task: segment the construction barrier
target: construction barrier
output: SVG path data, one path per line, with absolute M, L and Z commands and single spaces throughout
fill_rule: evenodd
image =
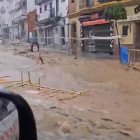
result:
M 126 65 L 134 69 L 135 69 L 139 70 L 140 68 L 140 50 L 138 49 L 128 49 L 128 47 L 122 46 L 121 47 L 121 63 L 124 65 Z
M 106 51 L 104 50 L 108 49 L 108 51 L 112 49 L 113 47 L 113 40 L 115 40 L 119 38 L 121 38 L 121 36 L 108 36 L 104 37 L 100 36 L 91 36 L 79 38 L 73 37 L 63 37 L 57 36 L 59 37 L 34 37 L 29 39 L 30 41 L 28 42 L 32 42 L 37 41 L 41 47 L 46 47 L 54 49 L 57 49 L 63 51 L 69 51 L 74 48 L 74 49 L 78 47 L 81 47 L 81 50 L 84 44 L 86 48 L 87 53 L 88 52 L 93 52 L 93 51 L 96 45 L 96 48 L 99 48 L 100 46 L 100 49 Z M 106 47 L 107 46 L 109 47 Z
M 128 59 L 129 61 L 128 62 L 129 66 L 139 66 L 140 62 L 140 50 L 138 49 L 128 49 Z

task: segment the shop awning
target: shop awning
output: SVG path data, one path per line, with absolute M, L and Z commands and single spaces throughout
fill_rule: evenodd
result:
M 104 19 L 98 19 L 100 20 L 91 21 L 87 21 L 82 23 L 83 26 L 92 26 L 102 24 L 106 24 L 110 22 L 108 21 L 107 21 Z

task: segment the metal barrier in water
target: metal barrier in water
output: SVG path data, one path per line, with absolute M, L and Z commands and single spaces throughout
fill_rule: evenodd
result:
M 129 66 L 138 66 L 139 65 L 140 67 L 140 49 L 128 49 L 128 50 L 129 64 L 128 62 Z

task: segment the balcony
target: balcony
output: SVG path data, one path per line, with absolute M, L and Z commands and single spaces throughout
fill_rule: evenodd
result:
M 9 13 L 12 14 L 18 12 L 21 8 L 21 6 L 19 2 L 18 1 L 15 5 L 10 7 L 9 9 Z
M 18 19 L 14 19 L 13 21 L 12 19 L 12 25 L 16 25 L 19 24 L 19 20 Z
M 133 1 L 135 0 L 86 0 L 88 1 L 84 0 L 80 0 L 79 7 L 81 15 L 82 14 L 94 12 L 102 10 L 106 7 L 108 7 L 112 5 L 112 4 L 116 4 L 119 3 L 124 4 L 124 5 L 132 2 Z
M 120 0 L 97 0 L 101 3 L 103 3 L 115 1 L 122 1 Z
M 27 15 L 20 15 L 20 16 L 13 19 L 12 21 L 12 25 L 19 24 L 21 22 L 23 22 L 27 19 Z
M 124 1 L 122 0 L 80 0 L 79 5 L 79 9 L 87 8 L 90 7 L 88 8 L 102 4 L 112 4 L 120 1 Z M 126 1 L 128 0 L 123 0 Z
M 82 15 L 83 14 L 89 14 L 95 12 L 100 11 L 107 7 L 111 6 L 111 5 L 119 3 L 122 4 L 126 6 L 133 5 L 134 3 L 137 4 L 139 3 L 139 0 L 79 0 L 79 4 L 78 2 L 71 3 L 71 0 L 69 0 L 69 18 L 70 18 Z M 77 4 L 79 8 L 78 10 L 77 8 Z
M 38 21 L 40 21 L 50 18 L 54 18 L 55 16 L 55 9 L 53 7 L 52 9 L 39 14 L 38 17 Z
M 41 13 L 38 15 L 38 21 L 41 21 L 50 17 L 50 12 L 48 11 Z
M 100 6 L 103 8 L 111 6 L 111 5 L 119 3 L 125 5 L 129 5 L 130 4 L 131 6 L 132 2 L 136 1 L 138 0 L 97 0 L 100 2 Z
M 44 2 L 50 1 L 48 0 L 35 0 L 35 4 L 38 5 L 42 4 Z

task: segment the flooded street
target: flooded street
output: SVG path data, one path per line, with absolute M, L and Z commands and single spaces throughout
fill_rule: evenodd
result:
M 1 86 L 6 86 L 3 81 L 21 81 L 21 70 L 23 73 L 24 82 L 28 80 L 28 71 L 31 75 L 31 82 L 34 84 L 38 84 L 38 80 L 40 77 L 40 85 L 49 89 L 42 93 L 40 89 L 34 87 L 22 86 L 10 86 L 6 89 L 11 90 L 23 96 L 28 101 L 32 108 L 36 119 L 38 131 L 38 136 L 39 140 L 139 140 L 140 138 L 140 88 L 139 84 L 140 82 L 140 72 L 121 65 L 118 60 L 116 60 L 109 58 L 99 58 L 87 59 L 81 56 L 75 60 L 72 55 L 63 53 L 58 53 L 42 48 L 41 53 L 45 65 L 37 64 L 38 56 L 37 52 L 28 52 L 28 46 L 21 49 L 17 47 L 16 53 L 12 47 L 0 46 L 0 77 L 5 77 L 7 78 L 1 79 Z

